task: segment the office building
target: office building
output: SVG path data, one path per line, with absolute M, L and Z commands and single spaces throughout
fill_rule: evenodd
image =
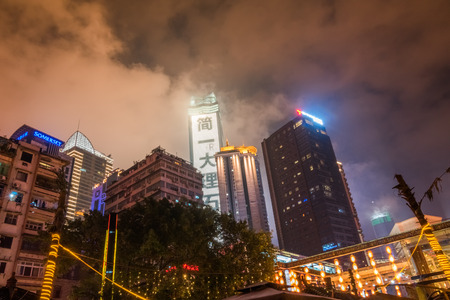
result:
M 348 183 L 347 179 L 346 178 L 345 173 L 342 162 L 337 162 L 342 181 L 344 184 L 345 191 L 349 204 L 351 210 L 352 218 L 355 223 L 358 233 L 360 243 L 364 242 L 364 237 L 362 229 L 357 212 L 356 207 L 355 207 Z
M 203 204 L 202 199 L 202 174 L 188 162 L 183 159 L 168 153 L 161 147 L 154 148 L 151 154 L 128 169 L 119 173 L 116 181 L 107 185 L 105 202 L 106 208 L 105 213 L 116 212 L 132 207 L 136 203 L 147 197 L 151 197 L 157 200 L 165 198 L 176 203 L 181 202 L 189 204 Z
M 189 115 L 189 131 L 190 153 L 190 159 L 193 166 L 199 170 L 203 176 L 203 200 L 205 204 L 212 206 L 216 210 L 220 211 L 219 191 L 217 177 L 217 170 L 214 155 L 218 152 L 223 145 L 223 137 L 218 103 L 215 95 L 212 93 L 204 98 L 191 97 L 190 106 L 188 111 Z
M 251 229 L 257 231 L 269 231 L 267 215 L 262 185 L 261 180 L 259 163 L 256 155 L 257 149 L 252 146 L 243 146 L 239 147 L 229 146 L 227 142 L 226 147 L 222 147 L 220 152 L 215 155 L 217 167 L 220 202 L 220 208 L 222 213 L 230 213 L 237 221 L 246 221 Z
M 57 171 L 66 169 L 70 164 L 72 159 L 54 150 L 54 146 L 58 147 L 62 145 L 61 141 L 47 134 L 24 125 L 23 129 L 19 135 L 14 134 L 11 139 L 0 138 L 0 274 L 0 286 L 5 286 L 7 279 L 11 277 L 14 271 L 17 282 L 17 287 L 32 291 L 37 291 L 41 289 L 47 253 L 43 252 L 39 240 L 35 239 L 40 230 L 46 230 L 53 222 L 61 191 L 57 179 Z
M 298 116 L 283 126 L 262 142 L 263 151 L 278 238 L 280 249 L 308 256 L 351 245 L 361 242 L 357 227 L 354 219 L 355 215 L 352 211 L 351 201 L 348 197 L 331 142 L 321 119 L 298 110 Z
M 85 135 L 77 130 L 66 142 L 62 150 L 66 154 L 74 158 L 74 162 L 72 174 L 72 180 L 67 209 L 66 218 L 73 219 L 77 216 L 81 217 L 90 210 L 92 199 L 92 190 L 95 185 L 102 182 L 109 175 L 112 170 L 113 160 L 112 158 L 94 149 L 93 145 Z

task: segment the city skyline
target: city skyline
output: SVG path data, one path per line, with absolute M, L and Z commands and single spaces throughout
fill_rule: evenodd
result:
M 81 3 L 65 1 L 50 5 L 36 2 L 4 1 L 0 5 L 0 31 L 4 39 L 0 49 L 2 104 L 3 117 L 0 121 L 0 134 L 8 137 L 24 123 L 65 140 L 80 126 L 96 147 L 115 158 L 115 167 L 125 169 L 159 145 L 185 159 L 189 158 L 187 112 L 190 97 L 215 93 L 220 101 L 224 136 L 237 144 L 258 145 L 269 133 L 295 116 L 295 109 L 301 109 L 324 120 L 338 159 L 344 164 L 349 185 L 366 237 L 370 239 L 370 216 L 376 208 L 388 205 L 396 221 L 409 218 L 412 214 L 393 189 L 395 172 L 402 174 L 420 198 L 433 180 L 449 166 L 448 116 L 450 109 L 448 78 L 450 59 L 447 53 L 450 46 L 448 10 L 450 5 L 447 1 L 402 1 L 387 3 L 381 1 L 316 3 L 289 1 L 277 4 L 270 1 L 226 3 L 193 1 L 173 2 L 136 2 L 135 6 L 122 7 L 119 3 L 96 1 Z M 443 191 L 432 204 L 424 200 L 424 213 L 449 217 L 449 206 L 444 204 L 450 193 L 450 177 L 443 177 Z M 266 203 L 270 200 L 265 185 Z

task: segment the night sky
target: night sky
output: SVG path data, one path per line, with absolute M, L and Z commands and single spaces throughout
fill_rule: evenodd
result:
M 96 149 L 115 158 L 115 167 L 127 168 L 160 145 L 168 151 L 184 158 L 189 159 L 187 110 L 191 95 L 202 96 L 214 91 L 220 104 L 224 133 L 231 144 L 260 146 L 262 140 L 295 116 L 295 109 L 299 108 L 322 119 L 332 140 L 338 160 L 343 163 L 367 240 L 374 237 L 369 218 L 377 210 L 388 209 L 396 222 L 414 216 L 394 191 L 394 174 L 401 173 L 420 198 L 434 179 L 450 166 L 450 0 L 418 1 L 408 0 L 386 1 L 304 1 L 299 0 L 211 1 L 64 1 L 0 0 L 0 94 L 1 104 L 0 135 L 9 137 L 23 123 L 66 141 L 78 127 L 91 141 Z M 450 173 L 442 179 L 444 191 L 432 203 L 424 202 L 424 213 L 446 217 L 450 216 Z M 266 187 L 266 199 L 270 198 Z

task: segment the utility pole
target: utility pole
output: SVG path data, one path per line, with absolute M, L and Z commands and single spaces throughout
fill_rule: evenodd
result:
M 398 174 L 395 177 L 399 184 L 393 188 L 398 190 L 400 196 L 407 201 L 407 206 L 411 209 L 418 220 L 429 243 L 431 247 L 435 254 L 439 264 L 445 275 L 446 279 L 450 282 L 450 264 L 439 243 L 435 236 L 434 236 L 432 228 L 426 219 L 422 211 L 421 207 L 422 201 L 426 195 L 431 201 L 433 197 L 432 190 L 435 189 L 439 192 L 439 184 L 442 178 L 438 177 L 427 191 L 422 199 L 418 203 L 416 200 L 411 188 L 408 186 L 402 176 Z M 450 173 L 450 168 L 440 176 L 442 177 L 445 173 Z

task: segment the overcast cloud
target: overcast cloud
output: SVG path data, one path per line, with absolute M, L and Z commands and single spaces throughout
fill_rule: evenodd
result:
M 127 168 L 158 145 L 184 158 L 188 158 L 187 110 L 190 96 L 203 96 L 214 91 L 220 102 L 224 132 L 230 143 L 260 146 L 261 141 L 286 122 L 295 117 L 295 109 L 300 108 L 322 119 L 334 144 L 337 158 L 343 163 L 366 236 L 371 239 L 370 216 L 378 209 L 388 209 L 397 222 L 413 215 L 391 188 L 395 185 L 394 174 L 401 173 L 420 196 L 428 185 L 450 165 L 450 54 L 450 1 L 440 1 L 261 1 L 60 1 L 2 0 L 0 4 L 0 87 L 1 106 L 0 134 L 8 136 L 25 123 L 65 141 L 77 128 L 78 124 L 97 150 L 113 156 L 116 167 Z M 423 205 L 425 213 L 449 217 L 450 175 L 443 180 L 444 191 L 435 202 Z

